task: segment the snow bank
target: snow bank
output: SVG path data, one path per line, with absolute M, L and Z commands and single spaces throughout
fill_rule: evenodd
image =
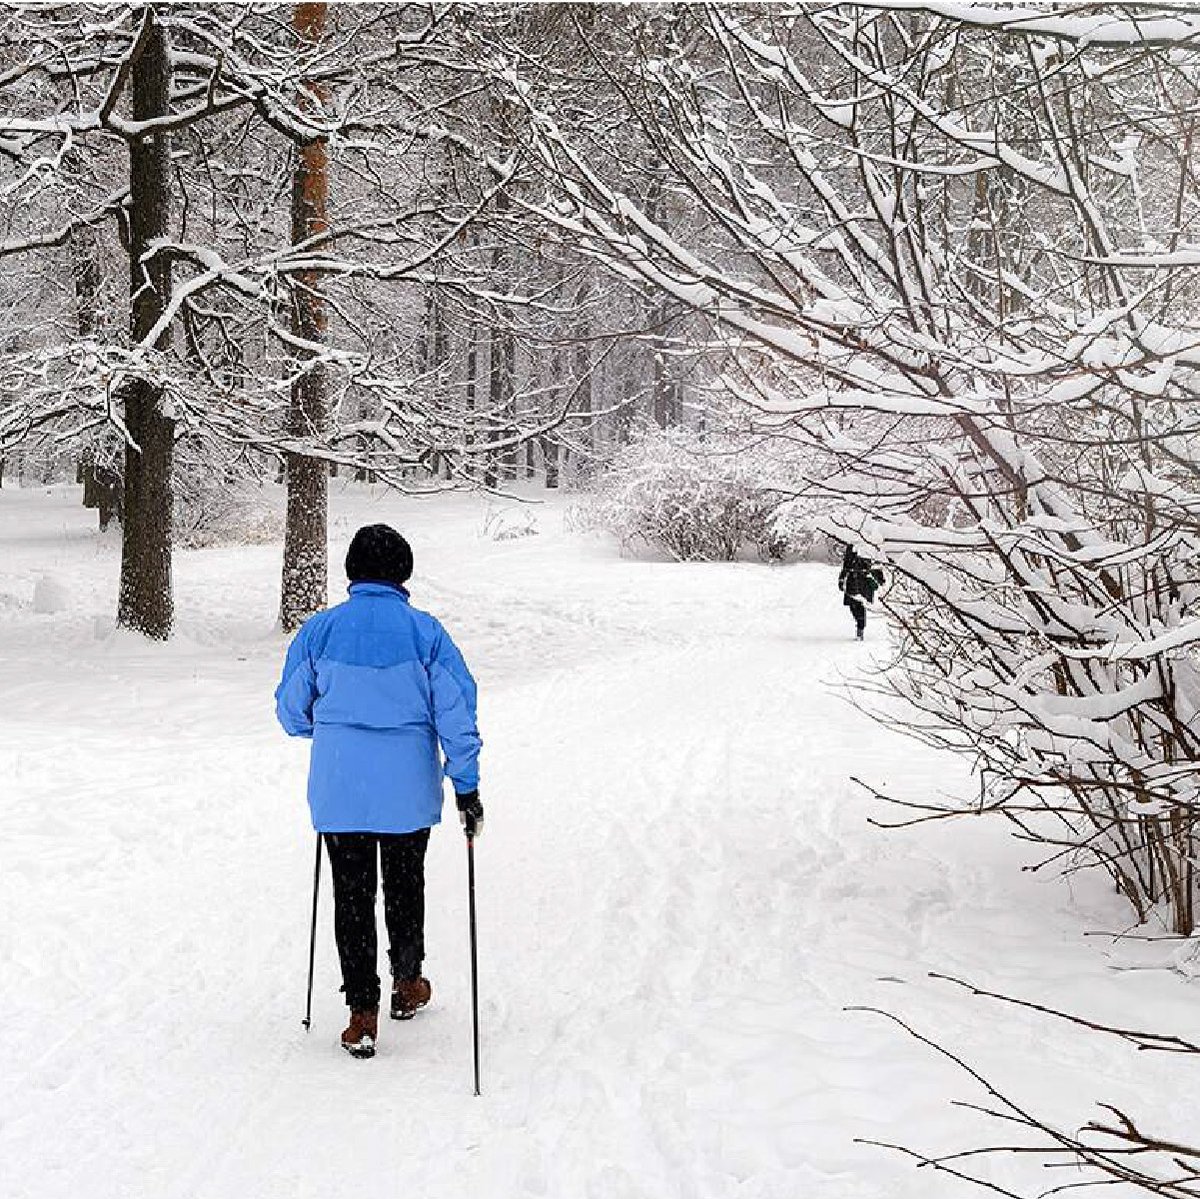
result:
M 59 578 L 46 574 L 38 575 L 34 588 L 33 601 L 33 609 L 37 614 L 50 615 L 65 611 L 70 603 L 70 594 L 66 586 Z

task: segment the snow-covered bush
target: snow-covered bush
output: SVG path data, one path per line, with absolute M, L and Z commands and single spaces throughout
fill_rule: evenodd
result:
M 194 549 L 218 545 L 254 545 L 282 541 L 285 517 L 272 504 L 260 486 L 250 480 L 224 477 L 220 474 L 183 471 L 176 480 L 173 540 L 179 548 Z
M 641 543 L 664 551 L 679 561 L 728 561 L 749 550 L 764 558 L 780 559 L 791 555 L 798 529 L 775 519 L 788 494 L 746 445 L 729 436 L 703 436 L 693 431 L 676 429 L 651 433 L 620 452 L 594 486 L 593 524 L 616 535 L 625 546 Z
M 489 508 L 484 518 L 481 535 L 493 541 L 509 541 L 537 535 L 539 531 L 532 511 L 527 508 L 508 509 L 504 508 Z

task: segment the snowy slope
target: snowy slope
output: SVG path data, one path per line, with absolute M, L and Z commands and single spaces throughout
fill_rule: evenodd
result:
M 821 1199 L 931 1199 L 970 1192 L 855 1138 L 943 1148 L 989 1141 L 991 1130 L 945 1101 L 979 1095 L 957 1073 L 862 1005 L 898 1012 L 1073 1128 L 1096 1097 L 1134 1105 L 1180 1136 L 1200 1096 L 1200 1068 L 1131 1051 L 926 979 L 932 969 L 1096 1016 L 1197 1033 L 1196 994 L 1154 946 L 1131 971 L 1124 951 L 1083 931 L 1120 928 L 1126 911 L 1097 881 L 1073 894 L 1060 880 L 1020 873 L 1025 851 L 991 822 L 886 834 L 866 822 L 883 812 L 848 780 L 852 774 L 911 798 L 970 787 L 964 767 L 878 729 L 840 697 L 840 678 L 869 664 L 884 635 L 877 625 L 856 645 L 827 567 L 634 563 L 601 542 L 568 533 L 561 506 L 538 509 L 539 536 L 498 543 L 483 536 L 484 501 L 464 496 L 420 502 L 359 490 L 334 497 L 334 568 L 358 522 L 391 519 L 416 548 L 414 601 L 444 618 L 480 680 L 488 831 L 478 850 L 484 1097 L 471 1097 L 464 849 L 456 824 L 437 833 L 430 848 L 428 950 L 436 1003 L 410 1025 L 386 1024 L 376 1060 L 355 1063 L 335 1046 L 343 1023 L 327 893 L 323 898 L 313 1031 L 301 1030 L 313 840 L 302 798 L 306 748 L 277 731 L 270 699 L 286 642 L 273 630 L 279 554 L 275 547 L 202 550 L 177 555 L 178 640 L 157 648 L 111 631 L 119 544 L 94 532 L 72 489 L 0 491 L 0 850 L 0 1193 L 7 1199 L 331 1199 L 342 1196 Z M 1045 1173 L 1003 1162 L 996 1177 L 1048 1186 Z

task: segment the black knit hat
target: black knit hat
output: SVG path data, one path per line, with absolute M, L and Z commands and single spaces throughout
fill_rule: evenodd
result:
M 346 574 L 350 581 L 377 581 L 403 586 L 411 576 L 413 568 L 413 554 L 410 546 L 403 536 L 385 523 L 360 527 L 351 541 L 345 561 Z

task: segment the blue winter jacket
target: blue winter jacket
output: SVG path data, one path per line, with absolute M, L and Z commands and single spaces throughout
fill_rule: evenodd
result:
M 350 600 L 313 616 L 300 629 L 289 648 L 281 681 L 275 693 L 277 717 L 287 734 L 313 739 L 307 792 L 314 828 L 320 831 L 402 833 L 429 827 L 441 821 L 443 767 L 438 743 L 445 756 L 444 772 L 459 794 L 477 789 L 480 740 L 476 724 L 476 685 L 458 649 L 437 620 L 410 605 L 407 591 L 385 583 L 357 582 L 349 586 Z

